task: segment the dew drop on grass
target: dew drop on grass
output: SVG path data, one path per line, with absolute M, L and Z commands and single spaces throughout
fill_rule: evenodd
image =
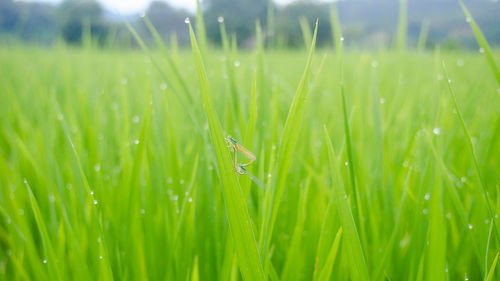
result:
M 457 66 L 459 67 L 463 67 L 464 65 L 464 60 L 460 58 L 457 60 Z
M 132 122 L 135 123 L 139 123 L 140 119 L 139 116 L 135 115 L 134 115 L 132 119 Z
M 423 209 L 422 212 L 425 216 L 426 215 L 428 214 L 428 209 Z
M 183 185 L 185 181 L 183 180 L 185 179 L 180 179 L 179 183 L 182 185 L 182 183 Z
M 385 103 L 385 99 L 384 98 L 380 98 L 379 100 L 380 104 L 384 104 Z
M 479 48 L 479 52 L 482 53 L 484 53 L 484 49 L 483 48 Z
M 452 215 L 452 214 L 448 212 L 446 215 L 446 217 L 447 219 L 451 219 Z
M 375 68 L 378 66 L 378 62 L 376 61 L 372 61 L 371 65 L 374 69 Z
M 98 244 L 99 243 L 101 243 L 101 238 L 99 236 L 97 239 Z
M 94 165 L 94 170 L 95 172 L 99 172 L 101 169 L 101 165 L 98 163 Z
M 468 228 L 471 229 L 473 228 L 473 225 L 472 224 L 468 224 Z
M 236 67 L 239 67 L 240 65 L 240 61 L 236 60 L 234 63 L 235 68 Z
M 100 255 L 99 258 L 101 261 L 103 259 L 102 255 Z
M 460 179 L 462 183 L 465 183 L 467 179 L 465 178 L 467 177 L 461 177 L 461 179 Z
M 90 192 L 90 195 L 94 196 L 92 195 L 94 195 L 94 191 L 92 189 Z
M 224 18 L 221 16 L 219 16 L 217 20 L 218 20 L 219 23 L 223 23 L 224 22 Z
M 349 162 L 347 160 L 344 164 L 346 165 L 344 166 L 348 166 L 349 164 Z
M 98 204 L 98 201 L 97 200 L 93 200 L 93 204 L 96 205 Z
M 433 134 L 438 135 L 441 133 L 441 129 L 437 127 L 432 130 Z
M 471 22 L 471 19 L 468 17 L 466 17 L 466 22 L 469 23 Z
M 167 88 L 167 84 L 163 82 L 164 83 L 161 83 L 159 87 L 160 87 L 160 90 L 165 91 Z
M 123 77 L 122 79 L 121 77 L 121 83 L 122 85 L 126 85 L 128 82 L 128 80 L 127 79 Z
M 145 209 L 141 209 L 140 212 L 140 213 L 144 215 L 146 213 Z
M 57 116 L 58 120 L 62 121 L 64 118 L 63 114 L 61 113 L 57 114 Z
M 430 194 L 428 193 L 427 193 L 424 195 L 424 199 L 427 200 L 431 199 L 430 198 Z
M 453 81 L 450 79 L 448 79 L 448 82 L 451 83 Z
M 138 145 L 139 144 L 139 140 L 137 138 L 135 141 L 134 139 L 134 144 Z
M 488 218 L 487 220 L 486 218 L 484 221 L 485 224 L 488 224 L 489 222 Z
M 193 200 L 190 196 L 188 199 L 188 202 L 192 202 Z
M 344 41 L 344 37 L 340 37 L 340 40 L 343 41 Z
M 143 18 L 147 15 L 146 14 L 144 11 L 140 13 L 140 17 Z
M 437 78 L 440 82 L 443 78 L 443 76 L 440 72 L 437 76 Z
M 186 17 L 184 21 L 187 25 L 188 23 L 189 25 L 190 21 L 189 17 Z
M 47 264 L 47 260 L 45 258 L 43 261 L 44 264 Z

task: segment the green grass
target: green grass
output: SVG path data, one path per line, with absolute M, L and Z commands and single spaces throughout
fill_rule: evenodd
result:
M 490 49 L 486 61 L 480 52 L 441 52 L 383 50 L 376 52 L 354 51 L 344 47 L 315 49 L 315 36 L 303 20 L 304 38 L 311 41 L 303 50 L 267 49 L 262 45 L 263 33 L 258 23 L 256 50 L 238 50 L 232 38 L 224 33 L 224 49 L 198 45 L 201 34 L 191 33 L 192 49 L 177 50 L 163 43 L 145 17 L 146 24 L 156 38 L 155 44 L 135 51 L 69 47 L 60 44 L 51 49 L 14 45 L 0 48 L 0 280 L 464 280 L 498 280 L 500 184 L 500 95 L 493 65 L 498 63 L 499 51 Z M 230 134 L 258 157 L 249 170 L 255 178 L 235 173 L 230 152 L 223 138 Z M 341 36 L 336 10 L 332 9 L 337 44 Z

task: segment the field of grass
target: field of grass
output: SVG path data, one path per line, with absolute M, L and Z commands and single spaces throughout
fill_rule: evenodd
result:
M 193 50 L 123 51 L 91 48 L 2 46 L 0 54 L 0 280 L 410 280 L 498 280 L 500 272 L 496 264 L 500 247 L 498 214 L 500 209 L 500 87 L 487 59 L 480 52 L 425 52 L 385 50 L 368 52 L 345 50 L 343 54 L 328 48 L 301 50 L 260 49 L 239 51 L 226 41 L 224 51 L 205 47 L 202 41 L 199 49 L 192 36 Z M 257 157 L 242 176 L 235 171 L 232 149 L 223 138 L 230 134 Z M 244 153 L 237 152 L 237 164 L 249 162 Z M 304 37 L 314 42 L 313 33 Z

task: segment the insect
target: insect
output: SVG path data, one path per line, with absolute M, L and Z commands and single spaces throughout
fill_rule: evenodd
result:
M 236 141 L 235 139 L 230 136 L 228 136 L 224 138 L 226 142 L 229 149 L 230 148 L 233 152 L 233 163 L 235 170 L 237 173 L 242 175 L 248 173 L 246 167 L 252 164 L 256 159 L 255 155 Z M 250 161 L 247 163 L 241 164 L 243 163 L 237 163 L 237 151 L 239 151 L 245 155 Z

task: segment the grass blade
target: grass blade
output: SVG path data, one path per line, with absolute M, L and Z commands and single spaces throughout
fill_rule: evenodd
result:
M 237 179 L 227 147 L 224 141 L 223 131 L 215 110 L 212 104 L 208 81 L 202 57 L 191 24 L 189 24 L 189 28 L 192 50 L 200 87 L 200 91 L 204 109 L 208 120 L 210 132 L 215 153 L 217 166 L 222 185 L 224 200 L 228 218 L 241 272 L 244 280 L 248 281 L 252 280 L 265 280 L 264 273 L 251 224 L 251 220 L 248 210 L 247 205 Z
M 467 8 L 461 0 L 459 2 L 468 22 L 469 22 L 477 41 L 479 45 L 483 50 L 487 60 L 499 86 L 500 86 L 500 69 L 496 63 L 494 58 L 490 47 L 486 39 Z
M 314 35 L 309 49 L 309 53 L 305 68 L 297 89 L 288 114 L 281 138 L 277 159 L 278 163 L 275 171 L 275 175 L 273 183 L 272 198 L 270 205 L 267 210 L 267 223 L 264 224 L 266 233 L 263 241 L 259 241 L 263 257 L 266 257 L 273 231 L 274 225 L 276 220 L 281 199 L 283 194 L 289 168 L 291 164 L 293 153 L 302 121 L 305 105 L 305 101 L 308 91 L 309 70 L 311 65 L 315 47 L 317 33 L 318 21 L 316 21 Z
M 351 278 L 353 280 L 370 280 L 369 275 L 361 243 L 348 199 L 343 183 L 340 177 L 338 164 L 334 152 L 332 143 L 326 127 L 324 127 L 325 140 L 328 150 L 330 168 L 334 186 L 332 195 L 336 203 L 338 210 L 342 227 L 345 231 L 345 235 L 344 244 L 349 255 Z
M 499 254 L 500 252 L 497 252 L 497 255 L 496 255 L 494 260 L 490 268 L 488 275 L 486 279 L 486 281 L 490 281 L 494 280 L 493 277 L 494 279 L 496 265 L 498 261 Z

